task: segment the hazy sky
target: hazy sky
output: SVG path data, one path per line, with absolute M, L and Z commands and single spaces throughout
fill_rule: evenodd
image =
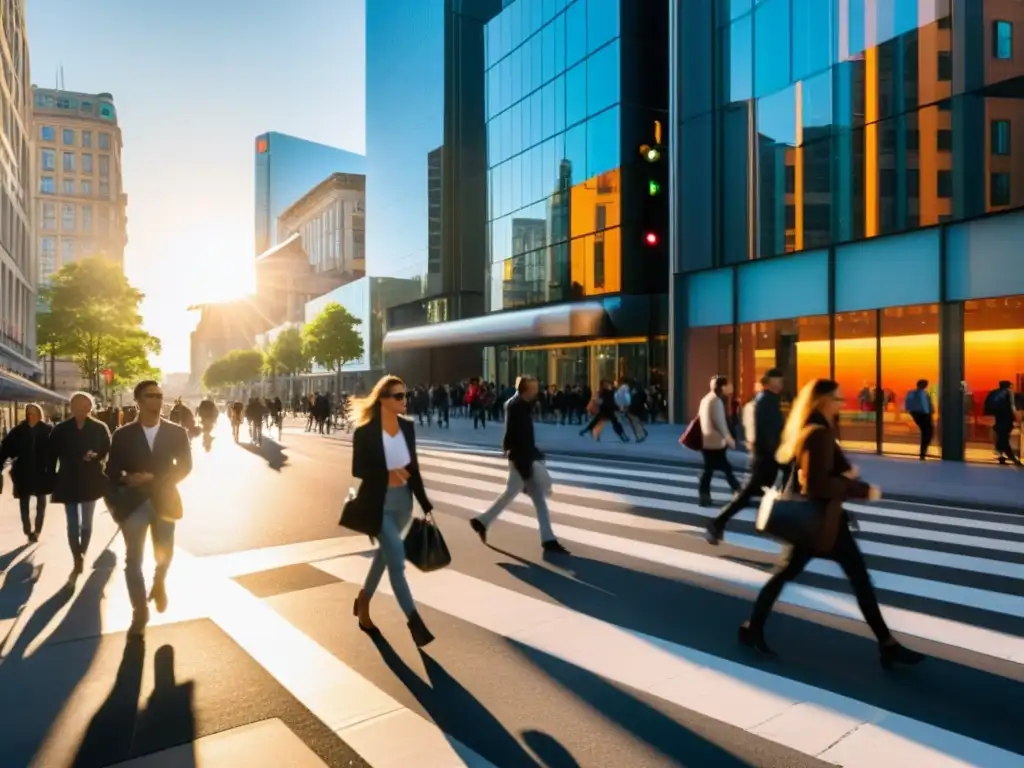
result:
M 70 90 L 113 93 L 123 135 L 129 242 L 125 264 L 129 279 L 148 296 L 143 308 L 147 328 L 163 340 L 163 353 L 157 362 L 165 373 L 189 370 L 189 334 L 198 318 L 184 309 L 191 303 L 235 297 L 251 290 L 254 239 L 253 140 L 258 133 L 275 130 L 362 153 L 365 145 L 364 94 L 364 0 L 32 0 L 28 1 L 28 27 L 33 84 L 53 88 L 58 68 L 63 65 L 65 87 Z

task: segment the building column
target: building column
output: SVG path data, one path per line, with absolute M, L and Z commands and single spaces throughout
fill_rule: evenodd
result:
M 939 411 L 941 419 L 941 455 L 943 460 L 964 461 L 964 398 L 962 390 L 964 371 L 964 306 L 962 302 L 946 302 L 940 305 L 940 380 Z

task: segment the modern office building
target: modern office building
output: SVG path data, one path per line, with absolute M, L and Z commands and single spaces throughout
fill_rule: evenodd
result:
M 920 378 L 927 380 L 939 417 L 935 453 L 949 459 L 991 459 L 990 421 L 982 412 L 985 395 L 1005 379 L 1024 389 L 1024 211 L 1024 48 L 1014 39 L 1024 28 L 1024 4 L 1007 0 L 909 0 L 905 2 L 858 2 L 854 0 L 774 0 L 694 3 L 671 0 L 672 292 L 672 404 L 676 421 L 692 415 L 713 374 L 724 373 L 736 382 L 738 403 L 752 396 L 765 369 L 779 366 L 785 373 L 789 394 L 814 377 L 834 377 L 842 383 L 847 405 L 840 426 L 845 444 L 882 453 L 916 453 L 919 432 L 904 408 L 906 394 Z
M 367 3 L 366 27 L 367 229 L 367 275 L 419 281 L 419 295 L 388 312 L 388 328 L 406 328 L 484 314 L 485 303 L 487 167 L 486 163 L 484 25 L 501 10 L 501 0 L 396 0 Z M 480 372 L 480 350 L 423 344 L 388 355 L 388 368 L 424 379 L 449 380 Z
M 333 173 L 340 173 L 361 175 L 365 174 L 365 159 L 361 155 L 278 132 L 268 132 L 255 138 L 255 256 L 259 256 L 281 241 L 278 231 L 278 219 L 287 208 Z
M 483 375 L 500 382 L 511 382 L 519 374 L 532 374 L 549 384 L 596 383 L 628 375 L 643 383 L 661 383 L 667 362 L 667 196 L 654 166 L 663 155 L 668 108 L 667 3 L 606 0 L 536 2 L 513 0 L 483 26 L 482 92 L 484 113 L 464 112 L 464 119 L 482 119 L 485 133 L 486 212 L 460 210 L 462 233 L 473 233 L 481 214 L 485 222 L 484 313 L 481 317 L 447 315 L 449 323 L 402 328 L 390 324 L 385 346 L 387 354 L 417 350 L 484 349 Z M 465 86 L 475 75 L 465 59 L 457 82 Z M 447 92 L 445 97 L 465 99 L 474 94 Z M 446 175 L 451 143 L 445 138 Z M 463 250 L 464 276 L 471 256 Z M 443 258 L 448 258 L 450 241 L 446 235 Z M 445 175 L 445 204 L 450 203 Z
M 122 139 L 112 95 L 108 93 L 88 94 L 33 86 L 35 157 L 32 198 L 36 213 L 34 234 L 38 251 L 40 281 L 44 282 L 64 265 L 81 258 L 102 255 L 123 266 L 127 240 L 127 197 L 123 190 L 122 161 Z
M 26 34 L 24 0 L 0 0 L 0 70 L 5 74 L 0 80 L 0 111 L 3 115 L 0 131 L 0 369 L 8 369 L 29 377 L 39 373 L 35 352 L 36 322 L 36 287 L 37 273 L 31 221 L 32 145 L 32 121 L 28 46 Z

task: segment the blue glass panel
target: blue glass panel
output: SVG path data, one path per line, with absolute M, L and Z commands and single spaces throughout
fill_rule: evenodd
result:
M 534 69 L 539 70 L 541 63 L 539 60 L 535 60 L 533 46 L 533 37 L 520 48 L 520 59 L 522 63 L 522 88 L 521 92 L 523 97 L 527 96 L 535 87 L 535 80 Z M 539 71 L 535 79 L 539 81 Z
M 828 251 L 817 251 L 751 262 L 739 267 L 738 322 L 743 323 L 828 314 Z
M 586 172 L 588 178 L 613 170 L 620 166 L 620 108 L 614 107 L 590 119 L 587 124 L 587 167 Z
M 586 62 L 582 62 L 569 71 L 566 76 L 566 125 L 573 125 L 585 119 L 587 115 L 587 93 Z
M 550 82 L 541 90 L 542 106 L 542 139 L 546 139 L 552 136 L 555 132 L 555 87 L 554 82 Z
M 541 33 L 542 47 L 542 77 L 544 82 L 550 81 L 560 71 L 556 69 L 555 58 L 555 30 L 556 28 L 554 24 L 548 24 L 543 29 Z
M 523 155 L 521 154 L 513 157 L 510 161 L 510 180 L 511 184 L 510 189 L 511 195 L 509 209 L 513 213 L 519 210 L 523 204 L 523 182 L 522 161 Z
M 947 232 L 947 292 L 949 300 L 965 300 L 1024 294 L 1024 272 L 1021 268 L 1021 245 L 1024 241 L 1024 213 L 1012 213 L 974 222 L 954 226 Z
M 588 35 L 587 42 L 589 51 L 593 52 L 611 40 L 619 36 L 619 10 L 620 0 L 588 0 L 587 18 L 588 28 Z
M 530 98 L 530 130 L 528 136 L 529 140 L 527 146 L 534 146 L 543 140 L 546 136 L 543 131 L 542 102 L 542 95 L 541 91 L 536 91 Z
M 793 35 L 792 44 L 793 66 L 793 80 L 799 80 L 827 69 L 832 62 L 833 26 L 833 3 L 827 0 L 793 0 Z
M 791 146 L 796 146 L 797 126 L 796 85 L 762 98 L 757 101 L 757 130 L 763 140 L 772 144 L 781 144 Z M 766 148 L 762 143 L 762 152 Z
M 565 133 L 565 158 L 568 162 L 573 185 L 579 183 L 587 179 L 587 133 L 585 124 L 580 124 Z
M 619 42 L 616 41 L 591 55 L 587 62 L 587 115 L 594 115 L 619 102 L 620 82 L 620 75 Z
M 555 73 L 563 73 L 565 69 L 566 49 L 565 24 L 565 14 L 560 14 L 555 19 L 553 23 L 554 33 L 555 57 L 554 61 Z
M 930 303 L 939 301 L 939 229 L 930 229 L 904 235 L 873 239 L 837 248 L 835 268 L 836 294 L 836 311 L 841 312 Z
M 820 74 L 802 82 L 802 119 L 804 132 L 803 143 L 809 143 L 829 135 L 833 121 L 832 112 L 832 73 L 830 69 Z
M 549 22 L 559 10 L 557 0 L 543 0 L 542 21 L 545 23 Z
M 733 270 L 728 268 L 718 270 L 692 273 L 687 277 L 687 292 L 688 324 L 690 328 L 730 325 L 734 322 L 733 315 Z
M 726 103 L 747 100 L 753 96 L 753 27 L 752 14 L 738 20 L 721 32 L 722 36 L 721 54 L 724 68 L 728 75 L 722 79 L 722 102 Z
M 571 66 L 585 57 L 587 50 L 586 37 L 587 33 L 586 20 L 586 0 L 576 0 L 567 10 L 565 16 L 566 46 L 566 66 Z
M 561 133 L 566 128 L 566 97 L 565 92 L 566 82 L 564 76 L 560 76 L 554 81 L 555 90 L 554 94 L 555 114 L 555 133 Z
M 754 13 L 755 39 L 755 65 L 754 70 L 755 96 L 762 96 L 784 88 L 790 83 L 790 17 L 789 0 L 764 0 L 757 7 Z
M 524 4 L 521 2 L 515 2 L 505 8 L 509 15 L 510 31 L 511 43 L 512 47 L 519 46 L 525 38 L 523 20 L 523 8 Z

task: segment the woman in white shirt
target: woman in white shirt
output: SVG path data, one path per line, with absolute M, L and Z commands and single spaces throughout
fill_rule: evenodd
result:
M 358 618 L 360 628 L 368 633 L 377 630 L 369 616 L 369 605 L 385 569 L 388 573 L 394 594 L 407 619 L 411 635 L 419 648 L 429 644 L 434 638 L 418 614 L 405 574 L 405 559 L 403 533 L 411 520 L 414 496 L 426 514 L 433 508 L 426 495 L 417 460 L 413 422 L 406 417 L 407 393 L 404 382 L 398 377 L 386 376 L 381 378 L 367 397 L 353 403 L 354 422 L 352 475 L 362 481 L 355 499 L 344 515 L 343 525 L 379 540 L 379 545 L 361 591 L 355 601 L 353 612 Z

